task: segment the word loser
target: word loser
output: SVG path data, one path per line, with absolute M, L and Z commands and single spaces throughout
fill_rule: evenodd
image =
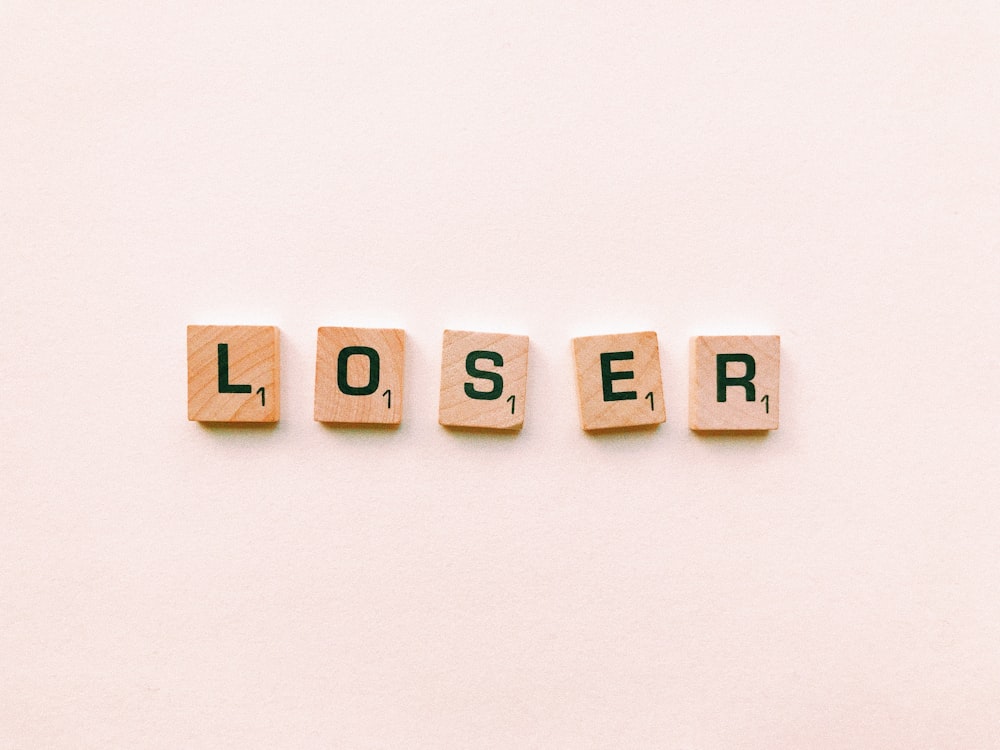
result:
M 279 421 L 279 334 L 276 326 L 187 326 L 188 420 L 205 422 L 260 423 Z M 780 336 L 700 336 L 690 339 L 689 428 L 700 431 L 756 431 L 778 429 Z M 314 420 L 341 425 L 399 425 L 402 419 L 405 332 L 398 329 L 320 327 L 317 333 Z M 521 430 L 527 407 L 528 336 L 447 330 L 443 334 L 439 411 L 439 423 L 445 427 L 493 430 Z M 582 430 L 601 431 L 658 426 L 666 420 L 657 335 L 650 331 L 576 338 L 572 340 Z

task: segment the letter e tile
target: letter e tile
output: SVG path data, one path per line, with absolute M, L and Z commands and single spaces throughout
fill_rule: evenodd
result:
M 620 429 L 657 425 L 666 420 L 657 337 L 655 331 L 642 332 L 573 338 L 579 403 L 582 428 L 586 431 Z

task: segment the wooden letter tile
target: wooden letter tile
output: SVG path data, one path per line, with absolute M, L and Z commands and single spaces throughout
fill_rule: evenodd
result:
M 778 428 L 780 336 L 702 336 L 691 338 L 690 346 L 689 428 L 693 430 L 722 431 L 774 430 Z
M 655 332 L 643 332 L 574 338 L 573 342 L 582 428 L 587 431 L 627 428 L 660 424 L 666 420 L 657 337 Z
M 188 420 L 207 422 L 277 422 L 279 418 L 279 333 L 277 328 L 270 326 L 192 326 L 187 327 L 188 387 Z
M 376 424 L 399 425 L 402 416 L 405 331 L 397 329 L 378 329 L 335 327 L 320 327 L 318 331 L 315 386 L 314 417 L 316 421 L 339 424 Z
M 441 385 L 439 409 L 439 423 L 444 426 L 504 430 L 519 430 L 523 426 L 526 402 L 529 340 L 527 336 L 445 330 L 443 340 Z

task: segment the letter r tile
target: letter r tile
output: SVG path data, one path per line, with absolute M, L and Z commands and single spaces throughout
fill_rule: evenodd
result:
M 690 340 L 689 429 L 704 431 L 744 431 L 773 430 L 778 428 L 779 392 L 780 336 L 698 336 Z
M 666 420 L 657 337 L 655 331 L 642 332 L 573 338 L 579 404 L 582 428 L 587 431 L 619 429 L 657 425 Z
M 200 326 L 192 325 L 187 327 L 188 396 L 188 420 L 205 422 L 258 423 L 279 421 L 279 333 L 275 326 Z

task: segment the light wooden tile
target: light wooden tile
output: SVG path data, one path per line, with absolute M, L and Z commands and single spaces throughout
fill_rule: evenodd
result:
M 442 368 L 439 413 L 439 423 L 444 426 L 504 430 L 518 430 L 522 428 L 525 416 L 529 341 L 528 336 L 445 330 L 443 339 Z
M 188 387 L 188 420 L 207 422 L 277 422 L 279 418 L 279 332 L 275 326 L 199 326 L 187 326 Z
M 573 338 L 581 421 L 584 430 L 608 430 L 661 424 L 666 420 L 657 337 L 654 331 Z
M 399 425 L 402 417 L 405 334 L 403 330 L 337 327 L 318 328 L 314 410 L 314 419 L 321 422 L 341 424 L 378 424 Z
M 778 428 L 779 396 L 780 336 L 701 336 L 692 338 L 690 344 L 689 426 L 692 430 L 722 431 L 774 430 Z

